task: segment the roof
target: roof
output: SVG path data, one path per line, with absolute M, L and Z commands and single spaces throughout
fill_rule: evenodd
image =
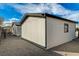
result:
M 16 26 L 20 26 L 20 22 L 13 22 L 12 25 L 12 27 L 15 23 Z
M 20 23 L 19 22 L 15 22 L 16 26 L 20 26 Z
M 26 19 L 30 16 L 31 17 L 44 17 L 45 19 L 46 16 L 54 18 L 61 20 L 68 21 L 69 22 L 78 23 L 78 22 L 67 19 L 53 15 L 45 13 L 28 13 L 30 14 L 25 14 L 22 19 L 21 22 L 21 26 L 23 24 Z

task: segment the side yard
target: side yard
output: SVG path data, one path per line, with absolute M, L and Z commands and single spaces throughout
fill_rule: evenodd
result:
M 14 36 L 11 36 L 7 37 L 7 38 L 0 41 L 0 56 L 75 56 L 73 55 L 78 56 L 79 56 L 79 38 L 72 41 L 58 46 L 50 49 L 49 50 L 45 50 L 41 48 L 37 47 L 37 46 L 32 44 L 27 41 L 24 40 L 19 37 Z
M 52 52 L 53 51 L 62 55 L 67 56 L 79 56 L 79 38 L 76 39 L 70 42 L 60 45 L 49 50 L 50 51 Z
M 55 52 L 46 51 L 28 42 L 19 38 L 20 37 L 11 36 L 9 37 L 8 37 L 5 39 L 1 40 L 0 45 L 0 56 L 58 56 L 61 55 Z

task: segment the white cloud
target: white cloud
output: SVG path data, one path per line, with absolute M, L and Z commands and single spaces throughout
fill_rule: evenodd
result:
M 74 20 L 79 22 L 79 12 L 78 14 L 79 10 L 78 12 L 73 13 L 70 15 L 66 15 L 62 17 L 75 21 Z
M 41 3 L 37 5 L 35 4 L 26 4 L 22 5 L 18 4 L 8 4 L 11 5 L 13 7 L 19 12 L 23 14 L 26 13 L 41 13 L 46 12 L 51 14 L 60 15 L 62 16 L 60 17 L 62 17 L 73 20 L 77 21 L 79 18 L 79 11 L 75 11 L 69 10 L 63 7 L 62 5 L 53 3 L 49 3 L 43 4 Z
M 10 4 L 11 6 L 15 8 L 18 12 L 25 13 L 35 13 L 46 12 L 60 15 L 63 15 L 71 13 L 71 10 L 68 10 L 61 6 L 61 5 L 53 3 L 49 3 L 45 4 L 41 3 L 37 5 L 35 4 L 27 4 L 23 5 L 15 4 Z
M 59 4 L 45 4 L 51 7 L 50 8 L 52 14 L 61 15 L 61 17 L 75 21 L 78 21 L 79 23 L 79 10 L 77 11 L 75 11 L 69 10 L 65 8 Z
M 34 5 L 36 4 L 29 4 L 23 5 L 13 4 L 9 4 L 13 7 L 19 12 L 23 14 L 26 13 L 39 13 L 43 12 L 44 6 L 44 4 Z
M 14 22 L 20 20 L 16 18 L 13 18 L 9 19 L 9 21 L 4 21 L 3 26 L 11 26 L 12 22 Z
M 51 13 L 59 15 L 67 15 L 71 13 L 73 11 L 65 9 L 64 7 L 59 4 L 48 4 L 50 7 Z
M 20 20 L 16 18 L 12 18 L 7 21 L 4 21 L 4 23 L 10 23 Z
M 12 18 L 8 20 L 11 22 L 14 22 L 20 20 L 16 18 Z

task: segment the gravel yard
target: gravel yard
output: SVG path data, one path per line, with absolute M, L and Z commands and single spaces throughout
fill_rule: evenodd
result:
M 21 38 L 15 36 L 12 36 L 8 37 L 6 39 L 2 39 L 0 43 L 0 56 L 58 56 L 61 55 L 55 52 L 52 52 L 44 50 L 26 41 L 21 39 Z
M 51 53 L 53 51 L 62 55 L 67 56 L 79 56 L 79 38 L 73 40 L 72 41 L 58 46 L 51 49 L 50 48 Z
M 45 50 L 36 46 L 37 45 L 34 45 L 29 42 L 24 40 L 19 37 L 14 36 L 10 36 L 5 39 L 1 39 L 0 44 L 0 56 L 79 56 L 79 39 L 76 39 L 72 41 L 58 46 L 50 49 L 49 50 Z

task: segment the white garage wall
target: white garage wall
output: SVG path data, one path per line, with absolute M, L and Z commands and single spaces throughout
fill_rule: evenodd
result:
M 76 39 L 78 36 L 78 31 L 76 31 Z
M 45 47 L 45 18 L 35 17 L 28 17 L 28 18 L 22 25 L 22 36 L 21 34 L 22 38 L 23 38 L 36 43 L 40 45 Z
M 12 34 L 15 35 L 16 35 L 16 30 L 17 26 L 14 24 L 12 28 Z
M 47 17 L 47 48 L 55 47 L 56 46 L 70 41 L 75 38 L 75 29 L 76 25 L 74 23 L 60 20 L 58 19 Z M 69 25 L 69 32 L 68 33 L 64 33 L 64 23 L 70 24 Z
M 21 35 L 21 26 L 17 26 L 16 29 L 16 35 L 19 36 Z

